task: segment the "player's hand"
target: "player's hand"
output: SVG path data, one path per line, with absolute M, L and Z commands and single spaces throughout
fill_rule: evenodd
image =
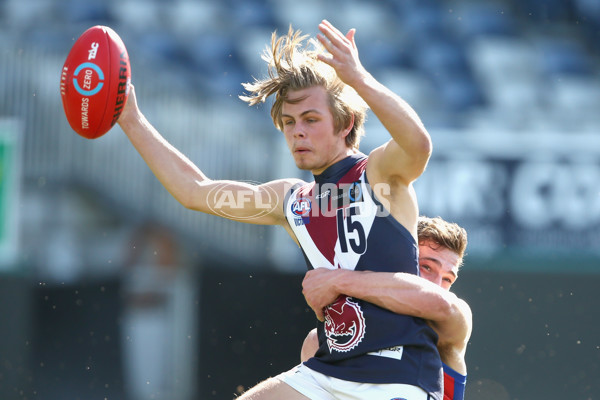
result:
M 129 92 L 127 101 L 123 110 L 117 122 L 121 126 L 136 117 L 139 112 L 135 91 L 134 85 L 130 83 L 128 88 Z
M 325 54 L 319 54 L 317 58 L 334 68 L 339 78 L 345 83 L 352 86 L 368 73 L 362 65 L 360 61 L 355 41 L 354 42 L 355 29 L 350 29 L 345 36 L 327 20 L 323 20 L 319 25 L 319 30 L 323 33 L 317 35 L 317 38 L 329 53 L 329 55 Z
M 331 270 L 323 268 L 316 268 L 318 269 L 309 270 L 305 275 L 303 282 L 303 294 L 308 304 L 315 313 L 317 318 L 321 321 L 324 321 L 324 308 L 334 302 L 341 293 L 337 291 L 335 283 L 339 274 L 344 270 Z

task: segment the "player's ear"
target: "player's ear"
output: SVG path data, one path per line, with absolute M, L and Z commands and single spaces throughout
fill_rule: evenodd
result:
M 346 138 L 352 130 L 354 126 L 354 113 L 351 113 L 351 116 L 350 121 L 347 127 L 341 132 L 343 137 Z

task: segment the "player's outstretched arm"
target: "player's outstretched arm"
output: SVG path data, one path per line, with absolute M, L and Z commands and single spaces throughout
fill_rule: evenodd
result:
M 371 154 L 369 162 L 383 182 L 399 177 L 406 185 L 418 178 L 424 170 L 429 159 L 432 150 L 431 139 L 422 122 L 415 111 L 406 101 L 379 82 L 363 67 L 359 59 L 358 50 L 354 40 L 355 30 L 351 29 L 345 36 L 327 21 L 323 21 L 319 26 L 321 33 L 318 38 L 321 43 L 328 51 L 330 55 L 320 55 L 319 59 L 333 67 L 342 81 L 354 88 L 375 114 L 389 132 L 392 138 L 389 142 L 378 148 Z
M 301 181 L 296 179 L 279 180 L 257 185 L 234 181 L 211 180 L 193 163 L 182 153 L 168 142 L 150 123 L 141 112 L 137 104 L 134 88 L 131 84 L 129 97 L 125 109 L 117 122 L 157 178 L 176 200 L 187 208 L 242 222 L 271 225 L 278 224 L 285 225 L 282 203 L 286 192 L 290 187 Z

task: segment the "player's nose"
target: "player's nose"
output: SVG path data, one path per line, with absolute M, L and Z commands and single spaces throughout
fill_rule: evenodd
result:
M 304 138 L 306 135 L 304 131 L 300 128 L 295 128 L 293 135 L 296 138 Z

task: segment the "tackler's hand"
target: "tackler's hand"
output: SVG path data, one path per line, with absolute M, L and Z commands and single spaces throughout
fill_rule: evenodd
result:
M 325 307 L 333 303 L 338 298 L 340 294 L 336 287 L 335 283 L 339 274 L 344 270 L 331 270 L 323 268 L 317 268 L 307 272 L 302 283 L 303 287 L 303 294 L 308 304 L 315 313 L 317 317 L 320 321 L 324 321 L 324 311 Z

